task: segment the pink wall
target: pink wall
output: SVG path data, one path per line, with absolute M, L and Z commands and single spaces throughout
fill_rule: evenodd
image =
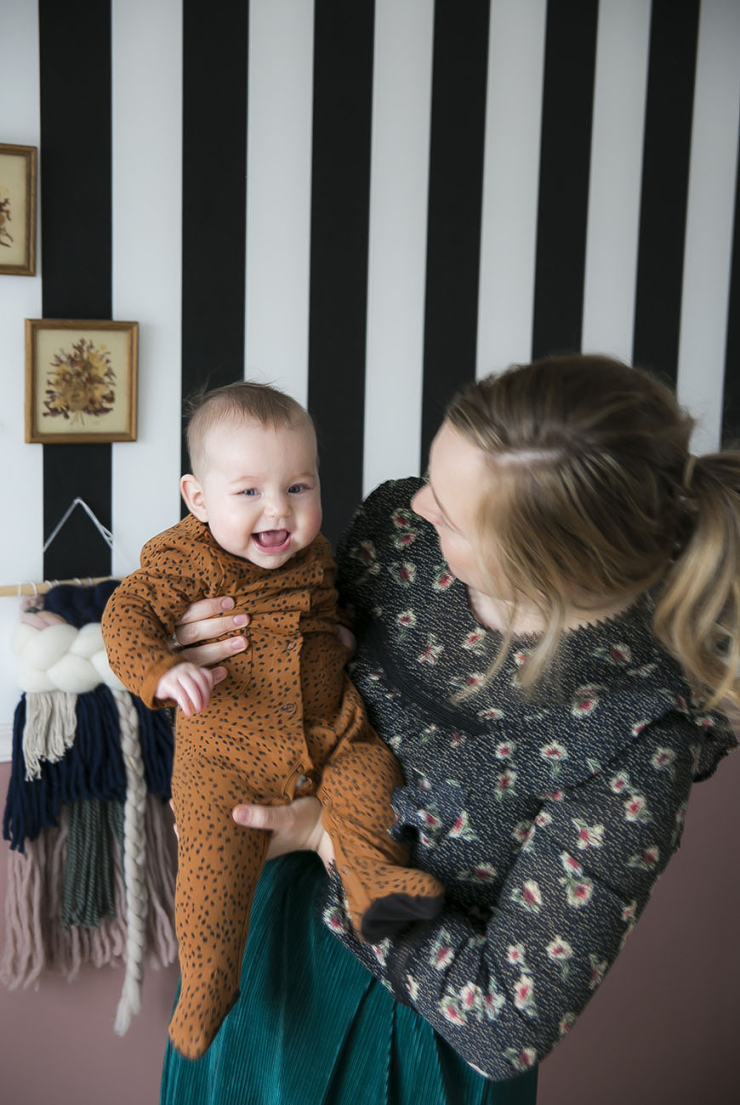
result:
M 156 1105 L 166 1029 L 177 980 L 176 968 L 157 971 L 147 968 L 143 990 L 142 1011 L 123 1038 L 114 1035 L 113 1024 L 123 979 L 123 970 L 86 968 L 73 983 L 54 975 L 42 976 L 38 989 L 10 991 L 0 985 L 0 1102 L 4 1105 L 99 1105 Z M 0 919 L 4 919 L 7 845 L 3 842 L 0 858 Z M 4 805 L 11 765 L 0 763 L 0 792 Z
M 721 765 L 715 777 L 695 788 L 690 803 L 682 846 L 658 885 L 652 899 L 610 975 L 572 1032 L 541 1068 L 540 1105 L 729 1105 L 740 1100 L 740 1055 L 738 1047 L 738 988 L 740 981 L 740 754 L 738 750 Z
M 739 1099 L 737 987 L 740 982 L 740 878 L 737 860 L 740 826 L 740 752 L 722 765 L 716 778 L 694 790 L 683 845 L 613 971 L 572 1033 L 541 1069 L 540 1105 L 727 1105 Z M 112 1027 L 122 979 L 121 971 L 90 970 L 74 983 L 46 976 L 37 991 L 0 991 L 0 1095 L 3 1105 L 98 1105 L 156 1105 L 162 1052 L 176 971 L 147 972 L 142 1013 L 124 1038 L 115 1037 Z M 0 764 L 0 794 L 5 795 L 10 766 Z M 0 894 L 4 898 L 5 862 L 0 860 Z

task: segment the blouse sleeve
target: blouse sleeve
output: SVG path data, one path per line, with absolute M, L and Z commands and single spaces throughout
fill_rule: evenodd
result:
M 587 781 L 543 803 L 532 832 L 506 876 L 496 905 L 488 918 L 479 919 L 450 904 L 436 921 L 419 924 L 397 941 L 371 948 L 357 941 L 343 913 L 339 885 L 334 881 L 324 920 L 357 957 L 403 1002 L 417 1010 L 468 1063 L 493 1080 L 504 1080 L 540 1061 L 569 1029 L 610 968 L 678 843 L 698 752 L 686 737 L 692 727 L 673 716 L 651 724 L 620 756 Z

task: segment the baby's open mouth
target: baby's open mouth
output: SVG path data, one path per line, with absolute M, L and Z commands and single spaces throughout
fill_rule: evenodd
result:
M 258 532 L 253 534 L 253 538 L 260 548 L 266 551 L 273 552 L 280 552 L 288 545 L 291 535 L 290 531 L 284 529 L 280 530 L 270 530 Z

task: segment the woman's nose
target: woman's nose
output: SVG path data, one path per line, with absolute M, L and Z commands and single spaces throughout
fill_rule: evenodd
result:
M 427 521 L 431 521 L 429 506 L 429 502 L 431 495 L 428 486 L 424 485 L 412 498 L 410 504 L 413 511 Z

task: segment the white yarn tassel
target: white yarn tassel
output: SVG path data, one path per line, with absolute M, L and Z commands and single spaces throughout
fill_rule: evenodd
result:
M 126 772 L 127 789 L 124 818 L 124 850 L 123 863 L 126 893 L 127 936 L 126 949 L 126 973 L 115 1021 L 114 1028 L 117 1035 L 124 1035 L 129 1028 L 132 1018 L 139 1013 L 141 1006 L 141 990 L 146 948 L 146 934 L 148 906 L 146 880 L 146 830 L 145 819 L 147 799 L 143 763 L 138 735 L 138 717 L 130 695 L 126 691 L 113 689 L 112 693 L 119 712 L 121 743 Z
M 77 695 L 62 691 L 47 691 L 35 693 L 29 692 L 26 697 L 26 714 L 22 745 L 27 781 L 41 777 L 41 761 L 58 762 L 73 745 L 77 726 L 76 711 Z

